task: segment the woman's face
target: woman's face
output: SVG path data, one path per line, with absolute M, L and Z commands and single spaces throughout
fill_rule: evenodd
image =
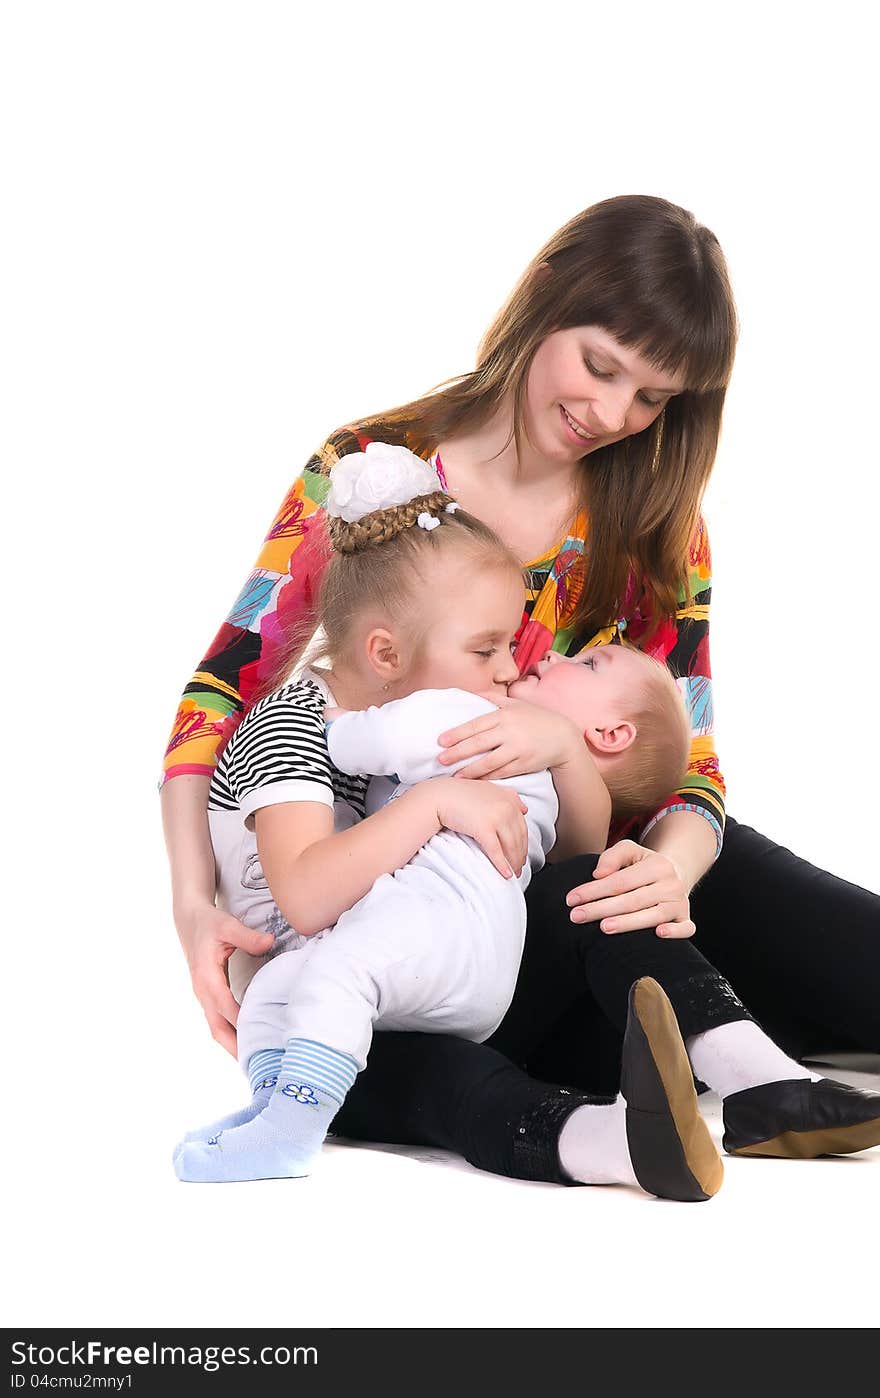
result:
M 598 326 L 582 326 L 554 332 L 544 339 L 534 356 L 527 381 L 526 410 L 528 435 L 542 456 L 572 461 L 625 437 L 643 431 L 654 421 L 671 397 L 685 389 L 684 377 L 660 372 L 639 353 L 622 345 L 616 338 Z

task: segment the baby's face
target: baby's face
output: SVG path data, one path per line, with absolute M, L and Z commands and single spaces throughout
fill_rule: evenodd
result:
M 551 651 L 528 669 L 524 675 L 509 686 L 509 696 L 552 710 L 570 718 L 583 733 L 596 728 L 605 728 L 618 722 L 632 710 L 634 697 L 645 680 L 646 658 L 633 648 L 609 644 L 588 648 L 570 659 Z

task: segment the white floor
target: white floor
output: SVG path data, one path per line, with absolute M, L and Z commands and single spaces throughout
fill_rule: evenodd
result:
M 878 1322 L 877 1271 L 880 1210 L 880 1148 L 852 1157 L 801 1162 L 726 1159 L 725 1187 L 703 1206 L 661 1202 L 624 1188 L 567 1188 L 495 1179 L 442 1152 L 335 1144 L 327 1148 L 319 1172 L 308 1180 L 209 1187 L 178 1184 L 170 1164 L 171 1145 L 183 1129 L 242 1100 L 237 1068 L 202 1037 L 200 1027 L 187 1051 L 201 1067 L 200 1089 L 176 1078 L 166 1057 L 162 1078 L 106 1059 L 89 1088 L 77 1088 L 60 1051 L 47 1084 L 21 1083 L 28 1133 L 16 1179 L 8 1186 L 4 1252 L 8 1290 L 3 1323 L 18 1326 L 216 1326 L 518 1327 L 869 1326 Z M 880 1087 L 880 1060 L 847 1059 L 827 1072 L 863 1086 Z M 702 1097 L 702 1104 L 720 1139 L 718 1100 Z

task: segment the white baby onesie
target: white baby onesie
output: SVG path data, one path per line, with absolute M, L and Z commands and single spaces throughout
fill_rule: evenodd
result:
M 381 876 L 363 899 L 340 917 L 332 930 L 297 950 L 277 956 L 256 973 L 245 994 L 238 1023 L 239 1055 L 243 1066 L 258 1049 L 282 1048 L 290 1037 L 313 1040 L 350 1055 L 363 1069 L 374 1029 L 453 1033 L 481 1043 L 497 1029 L 512 999 L 523 948 L 526 920 L 524 890 L 554 844 L 558 802 L 547 770 L 498 781 L 516 790 L 527 805 L 528 857 L 520 876 L 504 879 L 474 840 L 445 830 L 432 837 L 401 870 Z M 420 691 L 382 706 L 343 715 L 326 727 L 330 759 L 339 772 L 393 777 L 399 781 L 391 800 L 417 782 L 451 774 L 467 762 L 441 767 L 438 734 L 495 709 L 489 701 L 460 689 Z

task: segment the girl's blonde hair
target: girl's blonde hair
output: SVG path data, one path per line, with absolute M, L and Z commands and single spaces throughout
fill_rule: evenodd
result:
M 454 503 L 449 495 L 440 490 L 400 505 L 372 512 L 351 524 L 336 516 L 329 517 L 329 554 L 318 597 L 317 618 L 321 633 L 314 635 L 314 617 L 289 638 L 276 673 L 288 674 L 304 659 L 309 665 L 333 662 L 348 653 L 357 624 L 366 612 L 377 613 L 417 642 L 421 634 L 419 600 L 430 587 L 434 563 L 440 559 L 460 560 L 462 567 L 474 564 L 482 571 L 506 566 L 522 577 L 521 561 L 490 527 L 459 507 L 448 513 L 446 507 Z M 429 530 L 417 525 L 417 519 L 426 512 L 439 522 Z

